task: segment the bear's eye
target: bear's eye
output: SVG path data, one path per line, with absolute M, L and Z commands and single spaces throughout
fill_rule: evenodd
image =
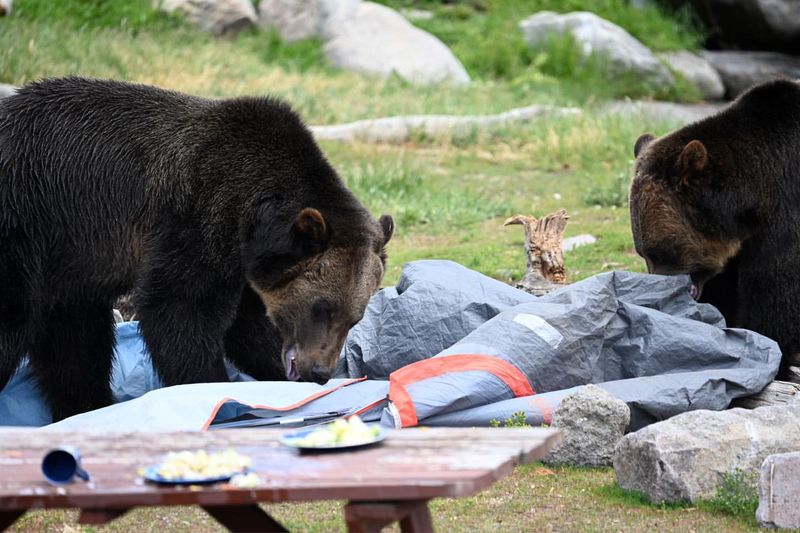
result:
M 651 251 L 645 256 L 655 265 L 664 265 L 671 264 L 671 259 L 669 254 L 664 253 L 656 251 Z
M 332 321 L 336 311 L 336 307 L 334 303 L 327 300 L 317 300 L 312 306 L 312 319 L 319 322 L 328 321 L 328 322 Z

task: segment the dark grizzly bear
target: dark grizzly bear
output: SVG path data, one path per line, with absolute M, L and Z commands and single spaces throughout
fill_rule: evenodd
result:
M 324 383 L 330 376 L 349 328 L 361 318 L 369 298 L 379 286 L 385 267 L 384 247 L 392 234 L 393 220 L 385 215 L 377 223 L 340 180 L 296 114 L 286 105 L 268 98 L 205 99 L 147 86 L 72 77 L 33 83 L 0 103 L 0 391 L 26 354 L 55 420 L 112 403 L 109 381 L 114 343 L 112 304 L 118 296 L 133 291 L 140 327 L 155 368 L 165 385 L 227 380 L 223 357 L 258 379 L 302 379 Z
M 657 139 L 645 134 L 635 143 L 636 167 L 630 197 L 632 231 L 637 252 L 645 259 L 649 272 L 661 274 L 690 274 L 694 296 L 719 308 L 730 326 L 751 329 L 777 340 L 785 356 L 800 352 L 800 149 L 800 83 L 780 80 L 754 87 L 718 114 Z

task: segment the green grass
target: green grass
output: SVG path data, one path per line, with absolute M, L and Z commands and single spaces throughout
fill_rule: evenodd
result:
M 575 281 L 610 269 L 644 270 L 644 263 L 634 252 L 626 203 L 632 167 L 632 142 L 645 130 L 658 134 L 668 132 L 675 124 L 628 120 L 587 110 L 583 116 L 543 119 L 536 123 L 479 136 L 467 145 L 445 141 L 389 146 L 351 145 L 326 141 L 323 146 L 334 166 L 376 215 L 386 212 L 396 217 L 396 235 L 390 245 L 386 284 L 395 283 L 405 262 L 417 259 L 439 258 L 453 260 L 503 281 L 518 280 L 525 273 L 524 234 L 518 226 L 503 227 L 504 219 L 518 213 L 542 216 L 563 207 L 571 214 L 565 236 L 590 233 L 599 238 L 598 243 L 571 251 L 565 257 L 569 279 Z
M 313 39 L 290 44 L 282 43 L 274 32 L 246 31 L 234 38 L 217 39 L 188 26 L 179 16 L 156 12 L 147 0 L 64 0 L 55 9 L 49 0 L 16 0 L 14 16 L 0 19 L 0 82 L 22 84 L 38 78 L 78 73 L 91 76 L 129 79 L 212 96 L 267 93 L 290 99 L 312 122 L 325 123 L 390 114 L 447 113 L 488 113 L 507 109 L 518 103 L 549 103 L 570 104 L 625 96 L 693 100 L 697 94 L 682 81 L 667 90 L 654 88 L 633 77 L 610 75 L 601 58 L 586 62 L 577 61 L 574 46 L 568 39 L 557 40 L 541 50 L 529 50 L 516 26 L 518 21 L 539 8 L 561 10 L 589 7 L 619 23 L 659 50 L 695 46 L 700 33 L 653 8 L 635 11 L 622 0 L 605 0 L 597 3 L 514 0 L 488 3 L 485 11 L 466 4 L 435 6 L 436 18 L 416 23 L 445 40 L 470 72 L 475 82 L 468 88 L 441 92 L 438 87 L 414 88 L 398 79 L 376 80 L 352 74 L 333 72 L 325 60 L 321 43 Z
M 476 79 L 504 79 L 516 86 L 552 76 L 558 78 L 564 95 L 579 103 L 590 97 L 610 98 L 624 96 L 649 96 L 673 100 L 693 100 L 697 98 L 696 92 L 680 79 L 674 87 L 666 89 L 655 87 L 636 77 L 615 75 L 610 72 L 602 58 L 596 57 L 589 61 L 580 61 L 575 44 L 568 38 L 555 40 L 541 49 L 531 49 L 526 43 L 518 26 L 520 21 L 538 11 L 547 10 L 562 13 L 574 11 L 591 11 L 622 27 L 655 52 L 698 48 L 704 36 L 688 7 L 676 13 L 667 13 L 652 5 L 637 10 L 626 0 L 506 0 L 500 1 L 476 0 L 447 4 L 432 0 L 384 0 L 381 2 L 396 8 L 411 7 L 429 9 L 434 15 L 432 19 L 415 21 L 415 24 L 439 37 L 462 62 L 471 76 Z M 587 87 L 593 88 L 588 94 Z

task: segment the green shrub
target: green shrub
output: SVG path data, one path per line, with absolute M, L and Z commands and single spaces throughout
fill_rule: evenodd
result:
M 758 487 L 759 477 L 759 471 L 744 471 L 738 468 L 737 471 L 723 475 L 723 482 L 713 499 L 700 502 L 698 506 L 703 510 L 719 512 L 742 518 L 751 522 L 755 521 L 755 514 L 759 501 Z
M 525 411 L 517 411 L 507 418 L 502 422 L 496 419 L 489 420 L 492 427 L 508 427 L 527 428 L 532 427 L 528 424 L 527 424 Z

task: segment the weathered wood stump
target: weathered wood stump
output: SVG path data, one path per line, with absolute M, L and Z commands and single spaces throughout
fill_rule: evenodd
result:
M 546 294 L 566 284 L 567 280 L 562 253 L 563 235 L 569 217 L 566 210 L 562 209 L 554 213 L 540 218 L 524 215 L 516 215 L 509 218 L 504 222 L 504 226 L 513 225 L 523 225 L 525 233 L 525 241 L 524 246 L 527 256 L 527 271 L 524 277 L 514 286 L 537 296 Z
M 740 407 L 750 409 L 766 406 L 786 404 L 793 400 L 800 392 L 800 384 L 784 381 L 780 381 L 776 380 L 767 385 L 761 392 L 750 396 L 736 399 L 732 402 L 732 407 Z

